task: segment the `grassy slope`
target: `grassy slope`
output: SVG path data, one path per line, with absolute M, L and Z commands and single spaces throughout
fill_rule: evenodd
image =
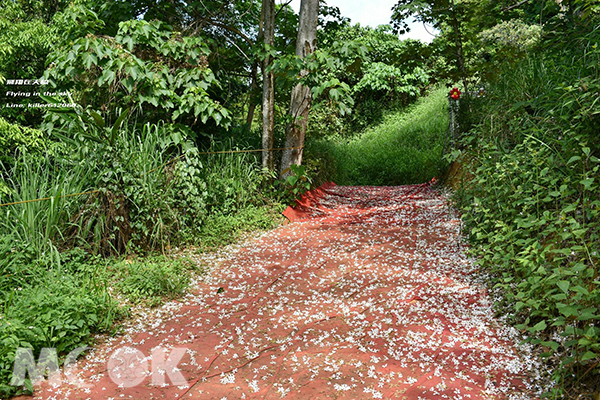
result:
M 445 133 L 448 125 L 447 91 L 444 87 L 434 91 L 407 109 L 388 115 L 381 124 L 367 130 L 349 141 L 337 138 L 320 141 L 314 145 L 313 151 L 317 156 L 332 159 L 334 167 L 330 179 L 341 185 L 395 185 L 425 182 L 438 175 L 441 167 L 441 155 Z

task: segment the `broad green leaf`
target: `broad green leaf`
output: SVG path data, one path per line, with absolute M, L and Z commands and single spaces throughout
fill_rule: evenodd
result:
M 98 86 L 102 86 L 106 83 L 111 84 L 114 80 L 116 76 L 114 72 L 108 69 L 105 69 L 100 77 L 98 81 Z
M 545 321 L 541 321 L 530 329 L 531 331 L 536 332 L 545 330 L 547 326 Z
M 131 52 L 133 48 L 134 44 L 133 39 L 131 36 L 124 36 L 122 40 L 122 44 L 126 45 L 128 50 Z
M 215 112 L 213 115 L 213 119 L 215 120 L 217 126 L 219 126 L 220 122 L 221 122 L 222 118 L 221 114 L 219 112 Z
M 554 341 L 542 341 L 541 343 L 542 345 L 550 348 L 554 351 L 556 351 L 560 346 L 560 344 Z
M 84 66 L 87 68 L 85 69 L 90 69 L 92 65 L 97 65 L 98 59 L 97 61 L 97 57 L 93 54 L 89 53 L 85 53 L 82 55 L 82 59 Z
M 564 293 L 568 293 L 568 292 L 570 285 L 569 281 L 562 280 L 558 282 L 557 281 L 557 285 Z
M 578 320 L 583 321 L 591 320 L 593 319 L 597 319 L 600 317 L 599 316 L 595 314 L 598 313 L 598 309 L 594 307 L 590 308 L 587 308 L 581 311 L 581 315 L 578 318 Z
M 127 90 L 130 94 L 133 90 L 134 86 L 134 80 L 132 77 L 128 77 L 124 79 L 121 82 L 123 85 Z
M 581 361 L 585 361 L 593 359 L 599 356 L 595 353 L 590 351 L 586 351 L 588 352 L 584 353 L 582 357 L 581 356 Z
M 595 179 L 592 177 L 593 178 L 588 178 L 580 181 L 580 182 L 584 187 L 587 190 L 591 190 L 592 188 L 592 184 L 593 184 Z
M 571 290 L 577 293 L 579 293 L 585 296 L 589 296 L 589 291 L 585 288 L 579 285 L 577 285 L 571 287 Z
M 96 123 L 99 127 L 104 128 L 105 126 L 105 122 L 101 115 L 96 112 L 92 110 L 89 112 L 92 117 Z
M 556 305 L 560 313 L 564 315 L 565 317 L 576 316 L 578 315 L 578 309 L 575 307 L 567 305 L 563 303 L 557 303 Z

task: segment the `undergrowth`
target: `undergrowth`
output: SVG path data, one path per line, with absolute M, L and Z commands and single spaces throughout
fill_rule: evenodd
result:
M 598 108 L 600 50 L 597 46 L 600 32 L 597 28 L 561 38 L 564 44 L 551 43 L 552 51 L 545 49 L 509 66 L 491 83 L 488 98 L 474 110 L 480 117 L 480 122 L 463 139 L 464 186 L 457 193 L 456 198 L 480 264 L 493 275 L 493 283 L 504 296 L 500 307 L 540 350 L 552 368 L 556 385 L 545 396 L 553 398 L 598 398 L 600 391 L 598 376 L 600 372 L 600 278 L 598 272 L 600 260 L 600 141 L 598 134 L 600 119 Z
M 0 283 L 0 364 L 0 396 L 7 397 L 21 392 L 20 388 L 9 386 L 15 354 L 17 348 L 31 348 L 36 355 L 45 347 L 56 348 L 58 354 L 63 356 L 77 347 L 89 344 L 93 333 L 110 331 L 114 321 L 124 316 L 124 311 L 110 295 L 106 281 L 100 278 L 100 265 L 85 257 L 78 256 L 74 253 L 63 254 L 63 263 L 57 265 L 54 259 L 44 256 L 36 258 L 36 252 L 31 245 L 11 236 L 5 236 L 0 239 L 0 271 L 2 275 Z M 31 382 L 26 380 L 26 386 L 30 388 Z

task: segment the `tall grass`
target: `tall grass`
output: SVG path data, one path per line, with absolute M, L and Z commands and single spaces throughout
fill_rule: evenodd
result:
M 11 189 L 10 201 L 16 204 L 0 208 L 2 215 L 0 222 L 0 235 L 8 235 L 22 242 L 30 244 L 38 255 L 46 253 L 57 255 L 57 241 L 62 235 L 68 224 L 70 214 L 74 209 L 77 200 L 67 197 L 59 197 L 64 195 L 77 193 L 85 190 L 85 171 L 79 166 L 72 167 L 43 156 L 24 153 L 19 158 L 10 172 L 8 181 Z M 42 198 L 51 198 L 43 201 L 28 202 L 27 201 Z
M 222 153 L 220 154 L 204 154 L 199 156 L 203 164 L 202 176 L 208 186 L 208 208 L 220 212 L 231 212 L 237 209 L 246 207 L 251 204 L 256 204 L 259 197 L 262 176 L 259 162 L 255 153 Z
M 111 254 L 124 252 L 133 244 L 137 250 L 164 250 L 183 236 L 195 235 L 201 232 L 204 221 L 209 215 L 231 215 L 248 206 L 265 204 L 261 191 L 265 177 L 261 171 L 258 155 L 250 153 L 233 153 L 199 154 L 198 149 L 193 146 L 183 150 L 172 141 L 168 131 L 161 125 L 146 124 L 138 127 L 123 127 L 113 141 L 89 141 L 78 147 L 74 143 L 68 158 L 23 154 L 9 173 L 10 201 L 20 203 L 0 208 L 0 234 L 32 245 L 37 254 L 54 254 L 59 261 L 58 249 L 62 243 L 68 247 L 83 246 L 96 253 Z M 59 197 L 97 189 L 98 193 L 81 197 Z M 209 149 L 217 152 L 234 148 L 231 142 Z M 47 197 L 51 199 L 36 202 L 26 201 Z M 182 150 L 184 157 L 177 156 Z
M 447 89 L 439 88 L 406 109 L 386 116 L 382 123 L 348 140 L 339 137 L 318 141 L 308 149 L 308 157 L 325 159 L 329 161 L 330 174 L 328 178 L 339 184 L 348 185 L 394 185 L 426 182 L 439 174 L 442 167 L 441 156 L 444 138 L 449 122 L 447 102 Z
M 140 129 L 129 129 L 122 132 L 117 145 L 121 154 L 119 158 L 123 165 L 123 170 L 118 180 L 120 185 L 116 189 L 124 192 L 135 240 L 142 241 L 150 248 L 164 250 L 165 244 L 169 244 L 179 227 L 178 222 L 178 211 L 175 204 L 172 200 L 173 192 L 163 168 L 168 160 L 171 143 L 161 125 L 144 124 Z M 108 182 L 99 182 L 101 186 Z

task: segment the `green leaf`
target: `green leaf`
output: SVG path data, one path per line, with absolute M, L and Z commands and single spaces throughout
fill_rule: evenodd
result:
M 128 77 L 124 79 L 121 82 L 123 85 L 127 90 L 130 94 L 133 90 L 134 84 L 134 80 L 132 77 Z
M 32 379 L 25 379 L 24 381 L 24 385 L 27 391 L 28 391 L 33 393 L 33 386 L 31 380 Z
M 591 190 L 592 188 L 592 184 L 593 184 L 595 179 L 592 177 L 593 178 L 588 178 L 580 181 L 580 182 L 584 187 L 587 190 Z
M 563 303 L 558 303 L 556 304 L 558 311 L 566 317 L 575 316 L 579 315 L 578 314 L 578 309 L 575 307 L 567 305 Z
M 82 55 L 82 59 L 84 66 L 87 68 L 85 69 L 90 69 L 92 64 L 95 65 L 97 65 L 98 60 L 96 56 L 93 54 L 89 53 L 85 53 Z
M 568 293 L 569 287 L 570 287 L 570 283 L 568 281 L 562 280 L 558 282 L 557 281 L 557 285 L 564 293 Z
M 585 321 L 594 319 L 598 319 L 600 317 L 599 316 L 595 314 L 599 311 L 597 310 L 599 309 L 591 307 L 593 308 L 587 308 L 581 311 L 581 314 L 577 319 L 581 321 Z
M 129 113 L 128 111 L 123 111 L 116 121 L 111 130 L 111 143 L 114 143 L 116 139 L 117 133 L 124 121 L 127 117 Z
M 96 123 L 99 127 L 104 128 L 105 126 L 105 122 L 103 118 L 96 112 L 92 110 L 90 110 L 90 114 Z
M 597 357 L 599 356 L 595 353 L 590 351 L 585 352 L 581 358 L 581 361 L 586 361 Z
M 530 331 L 535 332 L 541 331 L 545 330 L 547 326 L 545 321 L 542 321 L 540 322 L 531 328 L 530 327 Z
M 222 118 L 221 114 L 218 112 L 214 112 L 212 116 L 215 121 L 217 126 L 219 126 L 220 122 L 221 122 Z
M 560 344 L 554 341 L 542 341 L 541 343 L 542 345 L 550 348 L 554 351 L 556 351 L 560 346 Z
M 100 77 L 98 81 L 98 86 L 103 86 L 105 82 L 109 84 L 113 82 L 116 76 L 115 72 L 112 71 L 108 69 L 105 69 Z
M 131 52 L 133 48 L 134 44 L 133 39 L 131 36 L 124 36 L 122 40 L 122 44 L 126 45 L 129 51 Z
M 579 293 L 585 296 L 589 296 L 589 291 L 585 288 L 579 285 L 578 285 L 571 287 L 571 290 L 577 293 Z
M 126 67 L 126 72 L 135 80 L 137 80 L 139 75 L 140 75 L 140 69 L 136 66 L 132 66 L 127 68 Z

